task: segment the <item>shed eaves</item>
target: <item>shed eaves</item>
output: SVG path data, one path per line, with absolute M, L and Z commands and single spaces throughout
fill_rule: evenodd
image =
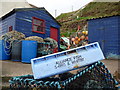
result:
M 44 7 L 39 7 L 41 8 L 35 7 L 37 8 L 15 8 L 11 11 L 5 15 L 0 18 L 0 20 L 4 20 L 6 18 L 10 16 L 16 12 L 18 11 L 22 11 L 35 10 L 45 10 L 57 23 L 61 26 L 59 22 L 47 11 Z

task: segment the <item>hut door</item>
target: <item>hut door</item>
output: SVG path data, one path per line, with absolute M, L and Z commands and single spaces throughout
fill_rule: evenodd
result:
M 51 27 L 50 30 L 50 38 L 51 38 L 57 41 L 58 43 L 58 29 L 53 27 Z M 55 48 L 54 51 L 54 53 L 58 52 L 58 48 Z
M 98 29 L 97 34 L 98 32 L 98 41 L 100 45 L 103 52 L 105 52 L 105 30 L 104 26 L 100 26 Z

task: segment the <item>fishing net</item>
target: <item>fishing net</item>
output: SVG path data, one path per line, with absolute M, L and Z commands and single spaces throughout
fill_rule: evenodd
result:
M 24 39 L 27 40 L 31 40 L 39 42 L 37 43 L 44 42 L 43 38 L 36 36 L 31 36 Z
M 54 53 L 53 52 L 52 44 L 48 42 L 40 42 L 42 43 L 38 43 L 37 46 L 37 55 L 38 57 L 50 54 Z
M 3 40 L 3 42 L 2 42 L 5 49 L 4 48 L 4 52 L 7 54 L 5 55 L 10 55 L 11 53 L 12 43 L 17 40 L 18 42 L 18 43 L 25 39 L 25 35 L 23 33 L 13 30 L 13 31 L 3 34 L 5 35 L 0 36 L 0 40 Z
M 25 39 L 25 35 L 23 33 L 13 30 L 13 31 L 3 34 L 5 35 L 0 36 L 0 40 L 6 40 L 11 42 L 15 40 L 24 40 Z
M 35 79 L 34 80 L 33 75 L 29 75 L 14 77 L 10 80 L 9 79 L 10 87 L 11 89 L 15 89 L 17 88 L 21 89 L 23 88 L 27 90 L 34 90 L 32 89 L 39 90 L 45 89 L 49 90 L 52 89 L 69 90 L 73 90 L 77 89 L 86 90 L 90 89 L 95 90 L 102 90 L 104 87 L 106 90 L 110 89 L 114 90 L 115 88 L 116 82 L 109 71 L 102 62 L 97 62 L 95 63 L 94 63 L 88 66 L 84 67 L 84 69 L 80 71 L 76 74 L 66 73 L 60 74 L 59 77 L 51 77 L 40 79 Z
M 58 45 L 57 41 L 51 38 L 47 38 L 43 40 L 46 42 L 48 42 L 52 44 L 52 48 L 57 48 L 58 46 Z

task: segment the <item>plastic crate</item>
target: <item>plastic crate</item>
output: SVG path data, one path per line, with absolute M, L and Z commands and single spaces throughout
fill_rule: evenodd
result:
M 69 71 L 83 66 L 91 64 L 100 60 L 103 60 L 104 58 L 104 56 L 100 48 L 98 43 L 96 42 L 97 43 L 92 43 L 88 45 L 72 49 L 57 53 L 48 55 L 42 57 L 31 59 L 32 68 L 33 74 L 35 79 L 45 78 L 46 77 L 50 77 L 50 76 L 58 74 L 63 73 L 67 71 Z
M 98 62 L 94 63 L 86 67 L 80 69 L 82 70 L 80 71 L 76 74 L 67 73 L 59 74 L 59 77 L 55 78 L 56 77 L 51 77 L 40 79 L 35 79 L 34 80 L 33 75 L 29 75 L 14 77 L 10 80 L 9 81 L 11 90 L 12 89 L 22 89 L 20 88 L 27 90 L 35 89 L 36 90 L 42 89 L 49 90 L 53 89 L 58 90 L 56 89 L 65 90 L 72 90 L 79 89 L 86 90 L 90 89 L 95 90 L 102 90 L 102 88 L 105 88 L 107 90 L 111 89 L 114 90 L 116 85 L 116 81 L 113 77 L 110 72 L 102 62 Z

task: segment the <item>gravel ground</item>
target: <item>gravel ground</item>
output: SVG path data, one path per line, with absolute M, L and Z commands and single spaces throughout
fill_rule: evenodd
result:
M 120 60 L 102 60 L 102 61 L 108 69 L 109 71 L 110 69 L 111 74 L 114 74 L 116 70 L 117 71 L 120 70 Z M 120 71 L 119 71 L 119 72 L 120 72 Z
M 28 74 L 32 74 L 31 64 L 27 64 L 19 62 L 15 62 L 8 60 L 2 60 L 4 61 L 0 61 L 0 64 L 2 64 L 2 67 L 0 67 L 2 70 L 2 77 L 9 76 L 19 76 Z

